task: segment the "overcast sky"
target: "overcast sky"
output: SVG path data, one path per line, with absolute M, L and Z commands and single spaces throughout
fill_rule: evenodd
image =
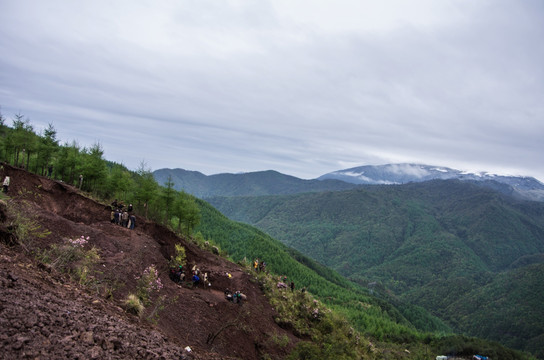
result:
M 462 170 L 533 176 L 544 182 L 544 0 L 329 0 L 228 1 L 210 0 L 95 0 L 91 1 L 51 0 L 0 0 L 0 106 L 9 126 L 15 113 L 24 114 L 38 132 L 52 122 L 62 143 L 76 140 L 82 147 L 100 143 L 106 158 L 136 170 L 143 161 L 149 169 L 182 168 L 209 174 L 247 172 L 272 169 L 308 180 L 326 173 L 355 166 L 407 162 L 444 166 Z

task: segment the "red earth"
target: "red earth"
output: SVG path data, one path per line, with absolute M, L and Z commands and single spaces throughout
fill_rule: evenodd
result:
M 6 198 L 0 205 L 0 359 L 243 359 L 283 359 L 299 340 L 292 332 L 277 325 L 274 320 L 275 313 L 251 272 L 211 252 L 203 250 L 187 239 L 181 238 L 165 227 L 137 216 L 136 229 L 132 230 L 110 223 L 110 207 L 87 197 L 73 186 L 3 164 L 0 175 L 10 174 L 11 184 Z M 80 236 L 89 237 L 89 243 L 84 247 L 96 246 L 101 258 L 94 268 L 92 280 L 85 286 L 79 284 L 57 268 L 40 261 L 39 252 Z M 135 293 L 137 279 L 150 264 L 157 266 L 163 286 L 141 318 L 124 311 L 124 301 L 129 293 Z M 175 243 L 181 243 L 186 248 L 187 270 L 195 265 L 210 277 L 211 287 L 179 285 L 168 279 L 168 260 L 173 255 Z M 39 224 L 31 233 L 35 234 L 47 230 L 51 233 L 43 238 L 30 236 L 22 242 L 14 238 L 15 213 Z M 247 296 L 247 301 L 237 304 L 227 301 L 223 292 L 227 289 L 239 290 Z M 160 296 L 165 296 L 163 310 L 158 313 L 158 321 L 149 320 Z M 279 338 L 289 340 L 289 345 L 279 346 Z

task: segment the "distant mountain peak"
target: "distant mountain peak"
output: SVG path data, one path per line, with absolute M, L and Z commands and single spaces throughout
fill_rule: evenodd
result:
M 413 182 L 420 182 L 440 179 L 444 180 L 451 179 L 456 179 L 464 181 L 483 182 L 488 182 L 492 181 L 508 185 L 516 195 L 526 199 L 544 201 L 544 185 L 534 178 L 530 177 L 496 175 L 486 172 L 468 172 L 439 166 L 405 163 L 397 164 L 373 165 L 362 166 L 336 171 L 320 176 L 318 180 L 333 179 L 356 184 L 381 185 L 388 185 L 403 184 Z
M 444 167 L 424 165 L 404 163 L 399 164 L 369 165 L 356 167 L 332 172 L 319 177 L 319 179 L 340 178 L 345 181 L 362 184 L 400 184 L 410 182 L 417 182 L 435 179 L 448 179 L 458 177 L 461 173 L 460 171 Z

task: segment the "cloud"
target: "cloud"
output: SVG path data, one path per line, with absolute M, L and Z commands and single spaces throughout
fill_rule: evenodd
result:
M 540 163 L 544 136 L 543 73 L 544 48 L 539 44 L 544 32 L 541 21 L 544 6 L 537 1 L 393 1 L 258 1 L 167 1 L 159 2 L 98 1 L 79 3 L 55 0 L 7 2 L 0 4 L 0 102 L 4 116 L 20 111 L 40 126 L 52 122 L 66 142 L 74 138 L 86 146 L 98 141 L 104 146 L 106 157 L 135 169 L 144 157 L 152 168 L 179 167 L 210 173 L 273 169 L 308 179 L 345 167 L 392 162 L 428 163 L 468 170 L 511 172 L 544 178 Z

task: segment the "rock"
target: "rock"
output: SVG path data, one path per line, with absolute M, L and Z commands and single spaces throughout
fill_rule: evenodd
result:
M 29 337 L 19 336 L 16 338 L 17 342 L 26 343 L 28 343 L 31 339 Z
M 89 331 L 90 332 L 85 332 L 81 334 L 80 339 L 82 342 L 90 344 L 95 342 L 94 341 L 93 333 Z
M 60 340 L 60 343 L 64 344 L 71 343 L 73 341 L 73 337 L 71 335 L 67 335 L 69 336 L 66 336 Z
M 102 350 L 99 346 L 95 346 L 92 348 L 91 349 L 89 354 L 91 359 L 97 359 L 102 358 L 103 351 Z

